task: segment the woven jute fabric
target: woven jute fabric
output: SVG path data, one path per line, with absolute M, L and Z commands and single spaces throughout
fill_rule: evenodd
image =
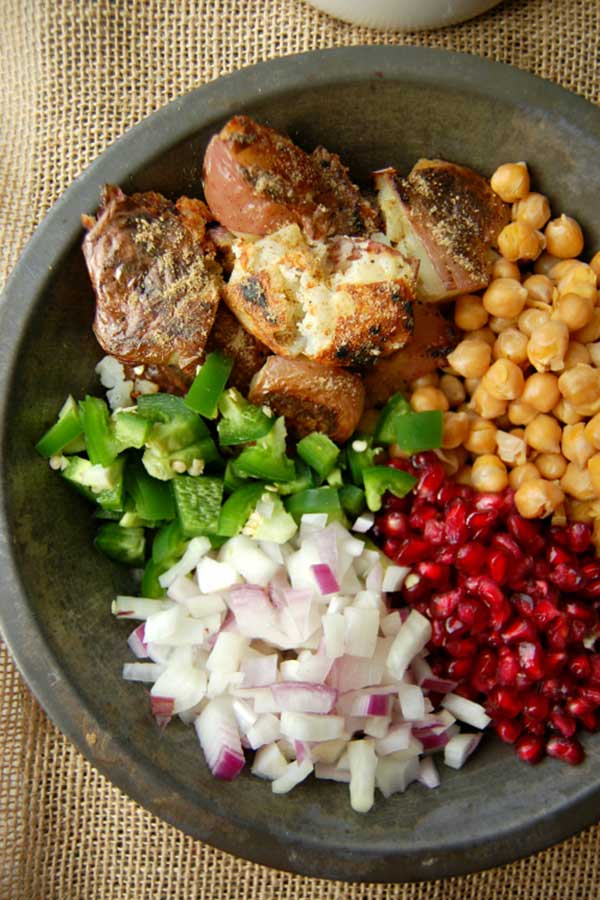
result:
M 68 184 L 124 130 L 179 94 L 244 65 L 309 49 L 367 43 L 410 44 L 449 48 L 507 62 L 553 80 L 595 102 L 600 102 L 600 0 L 512 0 L 477 20 L 442 31 L 404 35 L 349 26 L 318 13 L 300 0 L 11 0 L 0 0 L 0 279 L 3 283 L 35 225 Z M 502 868 L 462 878 L 412 885 L 351 885 L 298 877 L 245 862 L 191 839 L 146 812 L 104 779 L 49 722 L 17 673 L 6 649 L 0 644 L 0 899 L 5 900 L 210 900 L 342 900 L 571 900 L 600 898 L 600 826 L 542 853 Z

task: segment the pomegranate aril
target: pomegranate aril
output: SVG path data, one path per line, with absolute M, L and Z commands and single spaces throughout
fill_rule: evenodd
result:
M 489 693 L 486 708 L 490 715 L 501 715 L 507 718 L 514 718 L 522 712 L 523 708 L 522 699 L 516 691 L 507 687 L 498 686 Z
M 523 551 L 512 537 L 506 533 L 499 533 L 493 535 L 491 542 L 491 547 L 497 549 L 502 550 L 508 554 L 512 561 L 519 559 L 523 556 Z
M 436 520 L 438 515 L 437 509 L 433 506 L 424 503 L 422 504 L 415 504 L 408 517 L 408 523 L 413 530 L 423 531 L 425 524 L 429 521 Z
M 441 546 L 435 551 L 434 557 L 435 561 L 445 565 L 452 565 L 455 560 L 455 548 L 448 546 Z
M 431 622 L 432 634 L 430 640 L 430 644 L 435 647 L 444 647 L 447 638 L 444 619 L 440 618 L 441 619 L 433 619 Z
M 488 550 L 481 544 L 475 541 L 473 541 L 459 548 L 456 554 L 455 564 L 458 569 L 468 575 L 474 575 L 478 574 L 485 568 L 488 555 Z
M 533 617 L 535 609 L 535 601 L 531 595 L 522 593 L 516 593 L 511 596 L 511 601 L 519 613 L 526 618 Z
M 600 560 L 591 560 L 586 562 L 581 566 L 581 570 L 587 580 L 594 581 L 600 578 Z
M 566 617 L 561 612 L 548 626 L 546 632 L 546 639 L 550 648 L 554 650 L 562 651 L 566 648 L 569 636 L 569 623 Z
M 540 736 L 531 735 L 527 734 L 519 739 L 515 747 L 515 751 L 521 760 L 530 764 L 535 764 L 539 762 L 544 755 L 545 749 L 544 742 Z
M 499 685 L 515 685 L 519 670 L 519 662 L 516 653 L 506 648 L 502 648 L 500 651 L 496 676 Z
M 523 708 L 524 714 L 530 718 L 541 721 L 547 718 L 550 708 L 550 704 L 548 698 L 538 693 L 529 692 L 523 697 Z
M 438 547 L 443 545 L 445 538 L 445 527 L 443 521 L 436 519 L 431 519 L 425 522 L 423 530 L 423 537 L 434 546 Z
M 546 722 L 524 714 L 522 718 L 523 729 L 529 734 L 533 735 L 542 736 L 546 733 Z
M 578 717 L 578 719 L 581 724 L 586 731 L 593 733 L 599 730 L 600 725 L 597 713 L 591 712 Z
M 465 682 L 461 682 L 454 690 L 453 693 L 463 697 L 474 702 L 479 702 L 479 696 L 477 691 L 469 684 Z M 462 660 L 460 661 L 456 660 L 452 663 L 463 662 Z
M 508 528 L 511 533 L 520 546 L 525 548 L 530 553 L 538 556 L 544 548 L 544 539 L 539 533 L 537 526 L 531 520 L 525 519 L 516 513 L 511 513 L 506 520 Z
M 429 561 L 422 561 L 417 564 L 416 568 L 417 574 L 426 579 L 434 588 L 445 588 L 449 580 L 450 572 L 449 568 L 438 563 Z
M 589 582 L 583 590 L 583 594 L 588 598 L 596 600 L 600 598 L 600 579 Z
M 488 607 L 501 606 L 505 599 L 502 591 L 494 581 L 488 577 L 483 575 L 469 577 L 465 581 L 465 590 L 478 599 L 482 599 Z
M 497 517 L 496 513 L 492 511 L 477 511 L 470 513 L 467 519 L 467 525 L 471 534 L 474 539 L 482 539 L 488 537 L 492 528 L 496 526 Z
M 439 620 L 446 619 L 452 615 L 456 609 L 459 603 L 462 598 L 462 594 L 460 590 L 454 590 L 441 593 L 437 593 L 432 596 L 430 601 L 431 611 L 431 615 L 435 619 Z
M 477 653 L 478 645 L 474 638 L 452 638 L 446 642 L 445 648 L 449 655 L 455 658 L 467 658 L 472 659 Z
M 474 499 L 474 506 L 479 511 L 490 511 L 495 513 L 497 517 L 506 513 L 512 507 L 512 492 L 502 492 L 498 493 L 484 492 L 479 492 Z
M 547 627 L 560 613 L 556 606 L 551 601 L 543 599 L 536 602 L 532 615 L 532 619 L 538 628 L 545 630 Z
M 569 625 L 569 638 L 568 640 L 569 644 L 582 645 L 588 629 L 588 625 L 580 619 L 571 619 Z
M 510 618 L 512 614 L 512 608 L 510 604 L 507 600 L 503 600 L 501 604 L 496 606 L 490 610 L 489 619 L 490 628 L 494 631 L 500 631 Z M 498 634 L 498 641 L 493 644 L 497 647 L 501 640 L 501 636 Z
M 420 601 L 429 596 L 431 588 L 427 583 L 426 580 L 411 572 L 405 579 L 401 591 L 402 597 L 405 602 L 411 605 L 415 604 Z
M 591 704 L 594 709 L 598 708 L 600 705 L 600 688 L 594 686 L 589 683 L 580 690 L 580 696 Z
M 382 505 L 384 513 L 392 511 L 407 513 L 409 508 L 410 500 L 408 496 L 403 498 L 397 497 L 388 492 L 384 496 Z
M 498 658 L 494 652 L 490 650 L 484 649 L 478 655 L 475 660 L 470 680 L 472 686 L 480 692 L 487 694 L 496 685 L 497 681 Z
M 456 610 L 458 616 L 470 629 L 473 634 L 479 634 L 487 628 L 489 616 L 487 611 L 484 605 L 478 601 L 470 598 L 466 598 L 460 602 Z
M 407 537 L 409 532 L 409 525 L 408 518 L 405 513 L 393 510 L 378 518 L 378 525 L 382 533 L 391 538 L 399 539 L 403 539 Z
M 568 660 L 568 657 L 566 653 L 561 651 L 553 651 L 546 654 L 545 666 L 547 675 L 552 675 L 562 671 L 567 664 Z
M 517 645 L 517 651 L 521 670 L 532 680 L 538 680 L 543 677 L 545 673 L 543 652 L 540 644 L 536 643 L 523 641 Z
M 502 719 L 495 722 L 494 725 L 495 730 L 499 738 L 506 743 L 512 744 L 518 739 L 522 732 L 522 725 L 517 719 Z
M 452 502 L 448 508 L 445 515 L 445 527 L 446 539 L 450 544 L 461 545 L 469 538 L 469 530 L 466 525 L 469 508 L 464 500 L 457 499 Z
M 560 708 L 556 708 L 551 711 L 549 718 L 549 722 L 552 727 L 566 737 L 572 737 L 575 733 L 577 726 L 576 720 L 572 717 L 568 715 Z
M 585 581 L 584 577 L 580 571 L 573 567 L 563 563 L 561 563 L 552 570 L 549 577 L 552 582 L 561 590 L 565 592 L 571 592 L 578 591 L 584 585 Z
M 427 541 L 412 537 L 402 543 L 401 547 L 391 556 L 398 565 L 411 565 L 430 556 L 431 546 Z
M 537 640 L 537 632 L 530 621 L 522 619 L 514 619 L 502 632 L 501 637 L 507 644 L 516 643 L 523 641 L 531 642 Z
M 565 705 L 565 709 L 568 714 L 576 718 L 580 718 L 585 716 L 594 711 L 594 706 L 584 699 L 580 697 L 568 699 Z
M 414 475 L 415 474 L 414 467 L 414 459 L 409 459 L 398 457 L 391 459 L 386 463 L 387 466 L 403 471 L 407 472 Z
M 558 544 L 553 544 L 548 548 L 546 556 L 549 564 L 553 566 L 562 565 L 560 564 L 572 565 L 574 561 L 572 556 L 565 547 Z
M 445 472 L 441 463 L 437 460 L 428 463 L 421 476 L 414 490 L 417 496 L 431 501 L 435 500 L 438 491 L 445 479 Z
M 397 540 L 392 538 L 388 538 L 383 542 L 382 549 L 386 556 L 394 560 L 396 556 L 402 549 L 404 544 L 401 540 Z
M 571 550 L 577 554 L 582 554 L 586 552 L 590 546 L 592 537 L 592 530 L 588 524 L 576 522 L 568 524 L 565 530 L 566 531 L 568 544 Z
M 455 638 L 457 639 L 464 635 L 468 632 L 468 627 L 456 616 L 450 616 L 446 619 L 445 628 L 447 633 L 450 637 L 450 639 Z M 472 656 L 477 651 L 477 643 L 475 642 L 475 650 Z M 448 648 L 448 641 L 445 646 Z M 451 653 L 451 655 L 457 655 L 452 653 Z
M 583 748 L 577 739 L 573 738 L 556 736 L 549 739 L 546 746 L 546 751 L 549 756 L 554 758 L 559 759 L 572 765 L 576 765 L 581 763 L 584 757 L 584 753 Z
M 510 559 L 504 551 L 500 550 L 496 550 L 491 552 L 488 557 L 487 562 L 488 569 L 490 576 L 498 585 L 502 585 L 506 581 L 510 564 Z
M 460 681 L 465 678 L 470 674 L 473 664 L 473 658 L 459 658 L 450 660 L 447 666 L 447 676 L 452 680 Z M 458 688 L 456 688 L 454 692 L 458 692 Z M 463 685 L 459 685 L 459 687 L 466 687 Z
M 551 570 L 550 565 L 543 560 L 539 559 L 534 559 L 534 563 L 532 573 L 535 579 L 541 580 L 545 580 L 549 577 Z
M 574 600 L 570 600 L 565 606 L 564 609 L 568 616 L 575 618 L 587 623 L 593 623 L 596 619 L 596 615 L 594 609 L 590 606 Z

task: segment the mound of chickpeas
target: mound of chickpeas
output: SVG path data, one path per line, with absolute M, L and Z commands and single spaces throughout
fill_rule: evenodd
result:
M 457 481 L 481 491 L 498 492 L 509 486 L 515 491 L 515 507 L 526 519 L 550 516 L 555 524 L 573 521 L 593 522 L 595 543 L 600 547 L 600 306 L 597 299 L 600 280 L 600 251 L 587 264 L 579 259 L 585 244 L 580 224 L 568 215 L 551 218 L 550 204 L 544 195 L 530 191 L 530 176 L 525 162 L 502 164 L 491 177 L 492 190 L 512 206 L 512 220 L 498 236 L 498 253 L 489 285 L 481 295 L 469 294 L 456 298 L 453 318 L 462 335 L 444 370 L 420 378 L 411 385 L 410 405 L 417 411 L 442 409 L 444 418 L 442 457 L 448 471 Z

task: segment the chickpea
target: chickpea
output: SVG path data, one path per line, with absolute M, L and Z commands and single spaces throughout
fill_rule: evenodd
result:
M 518 365 L 522 364 L 528 361 L 527 352 L 528 337 L 516 328 L 509 328 L 499 334 L 492 350 L 492 354 L 495 359 L 505 358 Z
M 497 430 L 496 425 L 492 422 L 482 417 L 472 417 L 470 431 L 467 439 L 464 443 L 465 450 L 477 455 L 491 454 L 495 452 Z
M 597 280 L 596 275 L 592 268 L 586 264 L 576 260 L 570 262 L 569 267 L 557 280 L 557 288 L 559 295 L 570 293 L 576 294 L 587 299 L 594 305 L 597 299 Z M 559 270 L 558 264 L 552 271 Z
M 525 430 L 525 439 L 528 445 L 534 449 L 543 452 L 560 453 L 561 429 L 560 425 L 553 416 L 543 414 L 539 414 L 533 421 L 528 424 Z
M 481 379 L 479 378 L 465 378 L 464 381 L 465 388 L 467 393 L 470 398 L 477 388 L 480 383 Z
M 502 431 L 498 431 L 496 436 L 497 442 L 497 454 L 501 460 L 511 466 L 520 465 L 525 464 L 527 457 L 526 443 L 521 436 Z
M 519 514 L 525 518 L 540 518 L 548 516 L 556 510 L 564 501 L 564 494 L 559 486 L 551 482 L 540 478 L 525 481 L 515 492 L 514 500 Z
M 413 409 L 417 412 L 437 410 L 447 411 L 449 407 L 448 401 L 444 393 L 438 388 L 431 386 L 427 386 L 419 388 L 411 394 L 410 403 Z
M 488 319 L 488 314 L 484 308 L 480 297 L 472 294 L 465 294 L 458 297 L 455 302 L 454 313 L 454 320 L 456 325 L 464 331 L 473 331 L 485 326 Z
M 509 432 L 512 435 L 519 438 L 524 440 L 525 430 L 525 429 L 521 427 L 516 427 L 518 428 L 511 428 Z
M 512 319 L 493 316 L 489 318 L 489 327 L 496 337 L 511 328 L 517 329 L 518 324 L 518 318 L 512 318 Z
M 576 412 L 584 416 L 592 416 L 600 412 L 600 370 L 590 366 L 580 364 L 562 373 L 558 380 L 558 386 L 563 398 L 571 404 Z
M 585 298 L 573 293 L 570 293 L 559 296 L 555 304 L 550 319 L 564 321 L 570 331 L 577 331 L 589 324 L 593 316 L 593 303 Z
M 535 464 L 539 472 L 542 477 L 551 480 L 557 480 L 561 478 L 565 472 L 567 467 L 567 460 L 560 453 L 539 453 L 535 460 Z
M 458 471 L 454 477 L 454 481 L 459 484 L 471 486 L 472 482 L 472 467 L 469 465 L 465 465 Z
M 492 189 L 504 202 L 511 203 L 524 199 L 529 194 L 530 178 L 526 163 L 522 162 L 516 163 L 506 163 L 499 166 L 493 174 L 490 181 Z
M 440 377 L 439 387 L 445 395 L 448 401 L 450 407 L 457 407 L 466 401 L 466 394 L 464 382 L 454 375 L 445 374 Z
M 472 397 L 471 402 L 473 408 L 482 418 L 495 419 L 505 414 L 507 407 L 507 401 L 495 397 L 489 393 L 481 383 L 477 388 Z
M 527 290 L 528 300 L 534 300 L 548 305 L 552 303 L 555 288 L 553 283 L 547 276 L 539 274 L 534 274 L 526 278 L 522 285 Z
M 535 262 L 533 268 L 535 274 L 549 275 L 550 271 L 557 262 L 559 261 L 557 257 L 553 256 L 546 252 L 543 252 Z
M 513 468 L 509 474 L 509 486 L 516 491 L 524 482 L 534 479 L 539 479 L 540 474 L 535 464 L 527 462 Z
M 600 251 L 597 251 L 592 258 L 590 262 L 590 266 L 595 273 L 597 277 L 597 284 L 600 288 Z
M 461 446 L 454 449 L 446 449 L 439 453 L 439 456 L 445 471 L 448 476 L 452 477 L 463 467 L 466 462 L 467 456 L 466 451 Z
M 595 498 L 596 494 L 588 469 L 579 467 L 575 462 L 569 462 L 565 473 L 562 477 L 560 483 L 562 489 L 564 493 L 578 500 L 585 501 L 591 500 Z
M 510 223 L 503 228 L 498 237 L 498 248 L 503 257 L 513 262 L 517 261 L 528 262 L 535 260 L 545 248 L 545 238 L 543 234 L 522 221 L 518 220 Z
M 521 400 L 531 406 L 540 413 L 549 413 L 556 405 L 560 400 L 561 397 L 559 389 L 557 376 L 550 373 L 543 373 L 539 372 L 531 375 L 525 382 L 524 389 L 521 396 Z
M 487 326 L 471 332 L 468 332 L 464 335 L 463 340 L 467 340 L 482 341 L 488 344 L 492 347 L 496 339 L 496 334 Z
M 586 346 L 582 345 L 579 346 L 584 346 L 585 351 L 587 352 L 588 356 L 587 360 L 581 359 L 579 361 L 594 365 L 596 367 L 600 367 L 600 342 L 593 342 L 595 343 L 590 343 Z
M 483 306 L 490 315 L 502 318 L 513 318 L 519 316 L 523 309 L 527 298 L 527 291 L 517 280 L 510 278 L 499 278 L 491 282 L 483 296 Z
M 592 524 L 597 513 L 598 505 L 596 498 L 584 501 L 568 498 L 565 502 L 566 511 L 568 520 L 572 522 L 580 522 Z
M 551 213 L 550 205 L 547 197 L 539 193 L 531 192 L 523 199 L 515 203 L 512 208 L 512 219 L 522 221 L 534 229 L 542 229 L 549 220 Z
M 567 401 L 562 398 L 552 411 L 553 415 L 560 421 L 568 425 L 576 424 L 581 421 L 583 417 L 575 411 L 574 407 Z
M 600 413 L 598 413 L 587 422 L 585 426 L 585 436 L 587 440 L 595 449 L 600 450 Z
M 521 280 L 521 272 L 518 265 L 502 257 L 500 257 L 494 264 L 492 270 L 492 279 L 509 278 L 519 281 Z
M 538 414 L 538 410 L 529 404 L 523 401 L 522 396 L 520 399 L 512 401 L 508 407 L 508 414 L 509 422 L 513 425 L 528 425 Z
M 462 340 L 447 358 L 448 362 L 454 371 L 466 378 L 480 377 L 486 372 L 489 367 L 491 359 L 491 347 L 486 342 L 479 340 Z
M 573 333 L 573 337 L 579 342 L 586 344 L 600 340 L 600 308 L 594 308 L 592 318 L 588 325 Z
M 483 491 L 498 492 L 504 490 L 508 485 L 508 476 L 505 464 L 496 455 L 486 454 L 478 457 L 473 463 L 471 476 L 473 488 L 478 491 Z
M 469 434 L 471 424 L 469 415 L 465 412 L 443 412 L 443 426 L 442 449 L 454 449 L 464 444 Z
M 502 358 L 495 361 L 482 379 L 482 386 L 493 396 L 500 400 L 515 400 L 523 393 L 524 379 L 523 373 L 517 364 L 507 359 Z
M 548 271 L 548 275 L 553 281 L 557 283 L 569 273 L 580 265 L 580 261 L 578 259 L 570 258 L 564 259 L 556 259 L 554 263 Z
M 568 425 L 563 428 L 561 446 L 562 452 L 566 459 L 577 464 L 581 469 L 585 466 L 588 460 L 594 453 L 594 447 L 588 440 L 585 434 L 585 424 L 582 422 L 572 425 Z
M 545 232 L 548 253 L 562 259 L 578 257 L 582 252 L 584 245 L 583 233 L 575 219 L 562 214 L 559 218 L 549 221 L 546 227 Z
M 550 312 L 543 310 L 528 308 L 521 313 L 518 319 L 518 326 L 521 331 L 529 337 L 543 324 L 550 321 Z
M 596 496 L 600 497 L 600 453 L 597 453 L 588 460 L 587 464 L 587 468 Z
M 586 347 L 585 345 L 576 341 L 570 341 L 564 361 L 564 370 L 572 368 L 578 364 L 589 364 L 600 365 L 600 344 L 591 344 Z M 594 358 L 591 348 L 598 347 L 598 363 Z
M 433 372 L 423 375 L 411 382 L 411 390 L 414 391 L 422 387 L 427 387 L 431 386 L 435 387 L 439 387 L 440 375 L 436 372 Z
M 551 526 L 561 528 L 566 526 L 568 523 L 568 519 L 566 509 L 566 502 L 558 507 L 553 514 L 551 520 Z
M 551 370 L 560 372 L 564 367 L 564 358 L 567 351 L 569 339 L 569 330 L 564 322 L 556 320 L 547 322 L 541 325 L 531 336 L 528 343 L 528 357 L 531 364 L 540 372 Z

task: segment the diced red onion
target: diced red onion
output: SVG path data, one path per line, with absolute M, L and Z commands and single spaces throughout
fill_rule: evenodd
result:
M 148 657 L 148 647 L 145 638 L 145 623 L 143 622 L 135 628 L 128 637 L 128 645 L 133 653 L 139 659 L 144 659 Z
M 440 778 L 433 757 L 429 756 L 420 761 L 419 772 L 417 780 L 429 789 L 434 789 L 438 787 L 440 783 Z
M 386 756 L 378 759 L 376 773 L 376 785 L 387 799 L 395 793 L 404 792 L 410 783 L 417 779 L 420 771 L 418 758 L 416 756 L 408 759 L 396 759 L 392 756 Z
M 224 544 L 219 553 L 219 558 L 222 563 L 228 564 L 234 569 L 249 583 L 265 587 L 273 577 L 279 566 L 261 550 L 257 542 L 242 534 L 232 538 Z
M 351 805 L 354 811 L 364 813 L 369 811 L 373 805 L 374 801 L 375 781 L 376 771 L 378 763 L 373 740 L 365 739 L 366 740 L 351 741 L 348 747 L 348 757 L 350 772 L 350 795 Z
M 330 566 L 326 564 L 319 563 L 311 566 L 312 570 L 320 592 L 324 596 L 330 594 L 339 592 L 340 588 L 337 580 Z
M 407 750 L 410 744 L 411 732 L 411 727 L 409 723 L 396 725 L 389 729 L 388 734 L 376 741 L 375 749 L 379 757 L 402 750 Z
M 171 567 L 159 576 L 159 582 L 162 588 L 168 588 L 178 577 L 187 575 L 196 568 L 201 559 L 208 553 L 211 548 L 210 540 L 206 537 L 196 537 L 191 539 L 182 557 Z
M 364 513 L 357 517 L 352 526 L 352 531 L 359 533 L 367 533 L 374 524 L 374 514 L 369 512 L 370 513 Z
M 386 592 L 394 592 L 399 591 L 403 584 L 406 577 L 410 572 L 409 568 L 401 566 L 389 565 L 385 570 L 383 577 L 382 590 Z
M 371 659 L 374 655 L 377 642 L 380 618 L 377 609 L 367 609 L 353 606 L 344 608 L 343 614 L 345 622 L 345 635 L 344 639 L 345 653 L 351 656 Z
M 344 654 L 345 619 L 343 615 L 339 613 L 327 613 L 322 618 L 322 622 L 326 651 L 327 656 L 331 659 L 336 659 Z
M 482 736 L 481 734 L 457 734 L 451 738 L 444 748 L 444 762 L 448 766 L 459 770 L 464 764 L 467 758 L 471 755 L 478 745 Z
M 423 692 L 419 686 L 404 683 L 399 685 L 398 694 L 402 715 L 405 720 L 412 721 L 422 718 L 425 714 L 425 708 Z
M 223 697 L 209 701 L 194 723 L 196 731 L 208 765 L 214 777 L 226 780 L 233 780 L 239 773 L 245 764 L 245 760 L 241 745 L 239 731 L 233 711 L 231 699 Z
M 414 737 L 421 742 L 425 751 L 432 750 L 437 750 L 443 748 L 449 742 L 450 738 L 446 731 L 436 733 L 435 731 L 427 729 L 414 729 L 413 732 Z
M 282 776 L 287 769 L 288 762 L 275 742 L 259 748 L 255 754 L 251 771 L 256 776 L 270 780 L 274 780 Z
M 165 697 L 154 695 L 150 695 L 151 710 L 159 727 L 164 728 L 168 724 L 174 713 L 174 699 L 171 697 Z
M 190 665 L 169 663 L 155 682 L 151 690 L 151 695 L 161 697 L 166 696 L 172 698 L 174 703 L 173 712 L 177 713 L 192 708 L 205 696 L 207 687 L 207 673 Z
M 314 769 L 315 777 L 319 779 L 333 780 L 334 781 L 344 783 L 350 783 L 351 778 L 350 771 L 345 769 L 338 769 L 335 765 L 317 762 L 319 763 L 315 763 Z
M 279 682 L 271 685 L 271 691 L 280 711 L 315 713 L 328 713 L 332 710 L 337 698 L 337 693 L 334 689 L 321 684 L 302 682 Z
M 214 645 L 206 663 L 206 667 L 209 672 L 217 671 L 228 672 L 236 672 L 248 645 L 247 638 L 239 634 L 228 632 L 221 632 L 218 635 Z
M 128 663 L 123 665 L 122 674 L 123 679 L 129 681 L 137 682 L 154 683 L 165 669 L 163 665 L 151 662 L 139 662 L 137 663 Z
M 249 729 L 256 723 L 258 716 L 250 704 L 239 698 L 235 698 L 232 703 L 232 709 L 241 734 L 245 735 Z
M 158 612 L 165 611 L 173 607 L 174 603 L 170 600 L 152 599 L 141 597 L 137 597 L 122 595 L 118 595 L 112 603 L 111 608 L 112 613 L 117 617 L 141 620 L 147 620 L 148 617 Z
M 278 656 L 275 654 L 264 655 L 260 654 L 254 655 L 246 655 L 242 660 L 240 666 L 240 670 L 244 675 L 244 680 L 243 685 L 246 687 L 256 687 L 269 685 L 275 682 L 277 675 Z
M 425 677 L 421 683 L 421 689 L 436 692 L 434 693 L 446 694 L 452 692 L 456 687 L 458 683 L 454 681 L 432 677 Z
M 259 716 L 257 720 L 254 724 L 246 733 L 246 737 L 252 749 L 256 749 L 259 747 L 277 740 L 281 737 L 281 728 L 280 721 L 276 716 L 271 713 L 266 713 Z
M 297 762 L 292 762 L 288 764 L 284 773 L 272 782 L 272 787 L 273 793 L 280 794 L 287 793 L 307 777 L 313 770 L 313 765 L 308 759 L 301 763 Z
M 284 711 L 281 715 L 281 733 L 292 740 L 309 741 L 323 741 L 332 740 L 342 736 L 344 729 L 344 719 L 340 716 L 292 712 Z
M 412 609 L 407 619 L 395 637 L 387 659 L 387 666 L 394 677 L 401 681 L 409 665 L 416 655 L 421 652 L 431 637 L 431 625 L 428 619 L 422 615 L 417 610 Z
M 196 582 L 186 575 L 182 575 L 175 578 L 170 584 L 167 589 L 167 594 L 169 598 L 177 602 L 182 602 L 187 599 L 198 595 L 198 588 Z
M 483 706 L 459 695 L 450 693 L 445 696 L 442 701 L 442 706 L 450 712 L 457 719 L 476 728 L 484 729 L 491 721 L 490 717 L 487 715 Z
M 227 563 L 215 560 L 210 557 L 205 557 L 201 559 L 196 571 L 196 579 L 201 592 L 204 594 L 209 594 L 218 593 L 226 590 L 236 584 L 242 582 L 237 570 Z

